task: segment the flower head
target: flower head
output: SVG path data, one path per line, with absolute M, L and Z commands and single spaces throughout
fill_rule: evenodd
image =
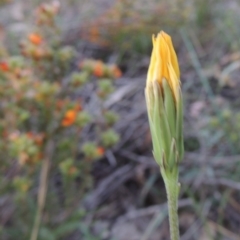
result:
M 105 153 L 105 149 L 104 148 L 99 146 L 98 148 L 97 146 L 97 155 L 101 156 Z
M 171 37 L 164 32 L 160 32 L 157 37 L 153 37 L 153 49 L 150 63 L 147 77 L 147 81 L 145 91 L 148 115 L 153 145 L 153 150 L 155 159 L 164 171 L 169 172 L 175 172 L 177 164 L 182 158 L 184 149 L 183 148 L 182 119 L 182 102 L 180 86 L 180 74 L 177 57 L 172 44 Z
M 122 73 L 120 69 L 115 65 L 113 65 L 112 68 L 114 78 L 118 78 L 122 76 Z
M 1 61 L 0 64 L 0 71 L 5 72 L 9 71 L 9 66 L 7 62 L 3 61 Z
M 97 61 L 94 67 L 93 68 L 93 74 L 97 77 L 103 77 L 104 75 L 104 65 L 101 61 Z
M 32 33 L 28 35 L 28 40 L 35 45 L 40 45 L 43 41 L 42 36 L 36 33 Z
M 76 120 L 77 116 L 77 112 L 74 108 L 74 110 L 70 109 L 72 110 L 68 110 L 65 114 L 61 124 L 63 125 L 61 126 L 67 127 L 73 125 Z

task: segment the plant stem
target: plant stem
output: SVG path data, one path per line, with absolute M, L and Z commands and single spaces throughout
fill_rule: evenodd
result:
M 46 197 L 47 193 L 48 181 L 48 175 L 50 168 L 50 163 L 54 146 L 52 145 L 54 145 L 52 140 L 50 140 L 47 145 L 46 148 L 46 152 L 45 157 L 42 163 L 41 171 L 40 176 L 40 185 L 38 191 L 38 206 L 37 211 L 34 222 L 33 228 L 31 234 L 30 240 L 36 240 L 38 239 L 39 229 L 41 224 L 42 216 L 45 205 Z
M 178 178 L 173 177 L 175 178 L 165 178 L 164 180 L 167 193 L 168 203 L 169 218 L 170 230 L 171 240 L 179 240 L 179 232 L 178 213 L 178 191 L 179 193 Z

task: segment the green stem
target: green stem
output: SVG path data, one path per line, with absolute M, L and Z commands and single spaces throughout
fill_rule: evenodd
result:
M 179 193 L 178 178 L 173 177 L 175 178 L 165 178 L 164 180 L 167 193 L 168 203 L 169 218 L 170 230 L 171 240 L 179 240 L 179 232 L 178 213 L 178 195 Z

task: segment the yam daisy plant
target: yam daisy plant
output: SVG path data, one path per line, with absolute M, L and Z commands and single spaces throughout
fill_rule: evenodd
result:
M 180 72 L 177 57 L 170 36 L 162 31 L 155 38 L 153 35 L 153 49 L 149 68 L 147 78 L 145 93 L 148 115 L 153 145 L 153 152 L 155 160 L 159 164 L 161 173 L 165 184 L 168 200 L 169 218 L 171 237 L 172 240 L 179 240 L 179 230 L 177 209 L 178 209 L 177 201 L 179 193 L 178 172 L 178 165 L 183 156 L 184 150 L 183 143 L 182 120 L 182 101 L 180 85 Z

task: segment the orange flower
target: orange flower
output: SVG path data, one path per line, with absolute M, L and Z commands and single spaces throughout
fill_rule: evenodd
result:
M 93 68 L 93 74 L 97 77 L 102 77 L 104 74 L 104 65 L 101 61 L 97 61 L 94 67 Z
M 121 71 L 115 64 L 114 66 L 113 64 L 112 71 L 114 78 L 118 78 L 122 76 L 122 72 Z
M 28 138 L 33 139 L 34 137 L 34 136 L 33 132 L 29 132 L 26 134 Z
M 45 136 L 43 135 L 45 134 L 37 134 L 34 140 L 37 145 L 41 146 L 43 142 Z
M 43 41 L 42 37 L 40 37 L 42 36 L 36 33 L 32 33 L 28 35 L 28 40 L 35 45 L 40 45 Z
M 57 100 L 56 104 L 56 108 L 57 110 L 61 110 L 66 106 L 69 104 L 70 100 L 67 98 L 65 99 L 61 99 Z
M 78 170 L 75 166 L 71 166 L 69 169 L 69 171 L 68 171 L 70 175 L 75 175 L 78 171 Z
M 56 104 L 56 108 L 59 110 L 61 110 L 66 104 L 65 100 L 57 100 Z
M 77 111 L 75 110 L 68 110 L 65 114 L 65 115 L 61 123 L 62 125 L 62 126 L 66 127 L 71 125 L 75 122 L 77 115 Z
M 4 72 L 10 71 L 9 70 L 9 65 L 6 63 L 8 62 L 2 61 L 0 63 L 0 70 Z
M 90 35 L 90 39 L 89 40 L 93 43 L 98 43 L 100 35 L 99 30 L 96 26 L 92 26 L 94 27 L 90 28 L 89 35 Z
M 74 107 L 75 110 L 77 111 L 81 111 L 82 109 L 82 108 L 81 104 L 76 104 Z
M 97 153 L 100 157 L 101 156 L 105 153 L 105 149 L 102 147 L 97 147 Z
M 44 133 L 39 133 L 39 134 L 31 132 L 29 132 L 28 131 L 27 136 L 35 142 L 35 144 L 40 145 L 42 145 L 45 135 Z

